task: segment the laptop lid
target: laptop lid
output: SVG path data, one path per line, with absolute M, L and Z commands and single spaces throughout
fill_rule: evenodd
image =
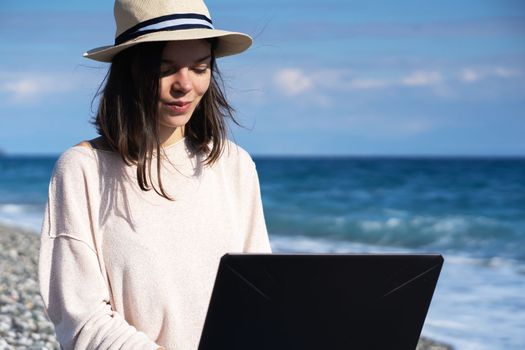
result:
M 226 254 L 221 259 L 200 343 L 199 350 L 222 349 L 278 350 L 307 349 L 416 349 L 419 338 L 443 262 L 442 255 L 343 255 L 253 254 Z

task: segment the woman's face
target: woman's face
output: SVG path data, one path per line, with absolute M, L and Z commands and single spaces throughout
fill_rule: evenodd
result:
M 179 135 L 182 128 L 189 120 L 198 104 L 210 85 L 211 73 L 211 44 L 204 40 L 188 40 L 186 41 L 173 41 L 166 44 L 163 50 L 161 68 L 161 77 L 159 83 L 159 91 L 158 110 L 160 121 L 161 133 L 170 138 L 169 134 L 173 133 L 178 130 Z

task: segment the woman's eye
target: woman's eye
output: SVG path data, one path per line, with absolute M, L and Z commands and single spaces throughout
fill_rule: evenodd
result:
M 160 72 L 161 77 L 165 77 L 175 73 L 178 70 L 175 68 L 165 68 L 161 67 Z M 194 67 L 190 69 L 197 74 L 204 74 L 207 72 L 208 68 L 208 66 L 204 66 L 200 67 Z
M 195 72 L 198 74 L 202 74 L 206 73 L 206 72 L 208 68 L 207 66 L 202 66 L 204 67 L 194 67 L 193 70 Z
M 161 77 L 164 77 L 169 75 L 173 73 L 174 71 L 174 69 L 166 68 L 162 68 L 161 66 L 160 73 Z

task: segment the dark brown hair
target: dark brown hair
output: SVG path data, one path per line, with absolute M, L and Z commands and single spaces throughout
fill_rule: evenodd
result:
M 93 122 L 98 132 L 111 150 L 118 152 L 127 165 L 136 164 L 138 184 L 142 190 L 147 191 L 153 188 L 161 196 L 171 199 L 162 186 L 161 173 L 161 157 L 153 154 L 161 155 L 161 148 L 159 136 L 159 119 L 157 108 L 159 93 L 160 66 L 165 42 L 141 43 L 121 52 L 114 57 L 110 68 L 97 93 L 100 98 L 98 110 Z M 234 110 L 225 98 L 223 81 L 217 68 L 213 51 L 216 43 L 211 39 L 212 52 L 210 85 L 185 127 L 185 137 L 194 152 L 205 154 L 205 164 L 212 164 L 221 156 L 227 135 L 227 127 L 226 118 L 230 118 L 234 123 L 238 124 L 233 115 Z M 156 161 L 158 188 L 152 181 L 151 165 L 155 157 Z

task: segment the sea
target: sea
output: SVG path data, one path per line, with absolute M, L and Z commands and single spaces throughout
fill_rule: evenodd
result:
M 445 263 L 421 334 L 448 343 L 460 350 L 525 349 L 525 158 L 367 157 L 254 157 L 258 170 L 266 220 L 274 252 L 317 253 L 438 253 L 444 255 Z M 0 221 L 33 230 L 37 233 L 40 229 L 50 176 L 57 157 L 0 156 Z

